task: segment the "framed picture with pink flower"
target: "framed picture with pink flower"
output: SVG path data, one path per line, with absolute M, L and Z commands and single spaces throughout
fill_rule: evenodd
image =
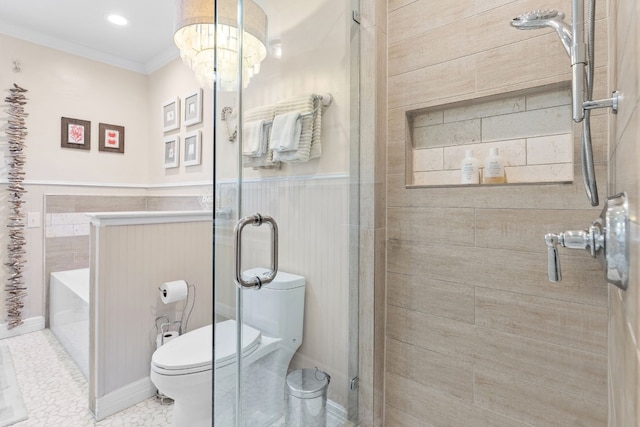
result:
M 90 150 L 91 142 L 91 122 L 77 119 L 62 117 L 61 120 L 61 147 L 79 149 Z
M 125 128 L 121 126 L 103 123 L 99 123 L 99 151 L 119 153 L 124 153 L 125 137 Z

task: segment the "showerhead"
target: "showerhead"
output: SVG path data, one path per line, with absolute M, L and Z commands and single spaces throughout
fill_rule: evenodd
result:
M 545 21 L 556 18 L 564 19 L 564 14 L 558 12 L 558 11 L 550 9 L 543 10 L 537 10 L 524 13 L 512 20 L 511 25 L 519 29 L 523 29 L 528 30 L 542 28 L 549 26 L 549 24 Z
M 525 13 L 511 20 L 511 25 L 517 29 L 528 30 L 538 29 L 548 27 L 555 29 L 561 40 L 568 54 L 570 56 L 572 40 L 572 31 L 570 26 L 564 22 L 564 13 L 551 9 L 547 9 L 543 10 L 537 10 Z

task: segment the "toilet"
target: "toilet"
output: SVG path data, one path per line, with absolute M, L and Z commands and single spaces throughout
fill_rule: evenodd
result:
M 279 271 L 274 280 L 259 290 L 248 289 L 242 290 L 243 306 L 242 345 L 242 405 L 243 421 L 250 425 L 269 425 L 283 416 L 285 401 L 284 391 L 286 374 L 291 358 L 302 342 L 303 328 L 305 277 Z M 215 375 L 215 426 L 235 425 L 236 350 L 237 320 L 227 320 L 215 324 L 215 373 L 213 371 L 212 348 L 213 325 L 208 325 L 186 333 L 170 341 L 156 350 L 152 355 L 150 378 L 160 392 L 174 400 L 172 426 L 177 427 L 211 427 L 212 413 L 212 379 Z M 246 271 L 242 274 L 249 277 L 264 275 L 267 269 L 258 268 Z

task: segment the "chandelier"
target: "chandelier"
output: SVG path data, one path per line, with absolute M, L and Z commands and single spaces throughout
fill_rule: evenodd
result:
M 217 29 L 214 20 L 214 0 L 176 0 L 176 21 L 174 41 L 179 49 L 183 62 L 193 70 L 200 84 L 212 88 L 215 79 L 220 90 L 230 91 L 238 89 L 238 65 L 239 31 L 237 27 L 237 6 L 235 0 L 217 0 L 219 25 Z M 260 64 L 266 57 L 267 52 L 265 44 L 267 28 L 267 17 L 263 10 L 252 0 L 242 0 L 244 29 L 242 50 L 243 64 L 242 74 L 243 87 L 247 86 L 251 78 L 260 71 Z M 216 35 L 218 44 L 217 59 L 217 71 L 214 63 Z

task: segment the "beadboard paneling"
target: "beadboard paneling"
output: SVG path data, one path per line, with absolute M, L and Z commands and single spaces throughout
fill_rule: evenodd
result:
M 95 231 L 95 262 L 92 266 L 91 313 L 91 328 L 93 332 L 92 349 L 94 353 L 91 364 L 90 385 L 95 391 L 96 399 L 149 375 L 151 355 L 155 349 L 155 320 L 158 316 L 168 315 L 172 321 L 179 317 L 183 306 L 182 301 L 165 305 L 160 299 L 158 288 L 162 282 L 183 279 L 197 287 L 196 303 L 188 325 L 189 330 L 212 323 L 212 245 L 212 225 L 207 222 L 92 227 Z
M 273 217 L 279 225 L 279 270 L 304 276 L 306 281 L 303 341 L 291 364 L 290 369 L 306 368 L 316 366 L 328 372 L 332 378 L 332 385 L 329 389 L 329 399 L 343 406 L 347 407 L 348 339 L 349 261 L 349 177 L 321 177 L 313 179 L 297 178 L 244 182 L 242 190 L 242 216 L 258 213 Z M 220 222 L 216 229 L 216 294 L 217 302 L 227 306 L 235 306 L 235 293 L 232 282 L 231 263 L 226 268 L 218 258 L 230 260 L 232 247 L 231 229 L 234 225 L 230 222 Z M 269 226 L 258 227 L 248 226 L 243 231 L 243 269 L 259 266 L 268 267 L 270 244 Z M 222 184 L 230 187 L 236 184 Z

